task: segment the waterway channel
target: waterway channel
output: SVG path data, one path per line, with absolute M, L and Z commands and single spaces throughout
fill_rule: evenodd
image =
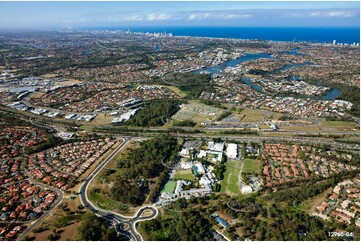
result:
M 268 58 L 277 59 L 271 55 L 262 53 L 260 54 L 253 54 L 247 53 L 241 57 L 236 59 L 230 60 L 221 65 L 218 65 L 194 71 L 193 73 L 203 73 L 218 74 L 225 70 L 225 68 L 230 67 L 234 67 L 238 64 L 251 60 L 256 60 L 262 58 Z M 326 93 L 322 96 L 317 97 L 317 99 L 322 100 L 334 100 L 341 94 L 340 90 L 336 88 L 332 88 Z M 250 78 L 242 77 L 243 82 L 255 90 L 261 93 L 264 93 L 263 88 L 260 86 L 252 82 Z M 314 63 L 308 62 L 303 63 L 294 63 L 284 66 L 276 71 L 280 71 L 287 70 L 294 66 L 301 66 L 310 65 Z M 302 55 L 296 51 L 297 49 L 293 49 L 287 52 L 280 52 L 283 54 L 293 54 Z M 301 79 L 296 76 L 292 76 L 291 79 L 292 80 L 300 81 Z

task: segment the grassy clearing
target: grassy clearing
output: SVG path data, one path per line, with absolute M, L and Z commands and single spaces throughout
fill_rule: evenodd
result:
M 173 91 L 175 93 L 182 98 L 186 97 L 187 95 L 185 92 L 181 91 L 178 87 L 172 86 L 164 86 L 166 87 Z
M 60 235 L 59 241 L 75 241 L 77 238 L 77 228 L 81 225 L 81 221 L 77 221 L 67 226 L 65 226 L 55 231 L 59 231 Z M 31 240 L 40 241 L 49 241 L 48 236 L 52 234 L 54 234 L 54 229 L 56 229 L 55 227 L 51 227 L 41 232 L 36 233 L 30 232 L 28 235 Z
M 124 148 L 124 149 L 121 150 L 123 151 L 118 152 L 113 158 L 107 165 L 106 167 L 109 168 L 114 168 L 116 166 L 116 162 L 123 156 L 129 152 L 131 148 L 136 146 L 133 142 L 129 142 Z
M 41 77 L 46 78 L 54 78 L 58 76 L 58 74 L 53 73 L 49 73 L 47 74 L 41 75 Z
M 262 76 L 263 75 L 249 74 L 243 74 L 243 76 L 250 78 L 261 78 Z
M 44 92 L 33 92 L 35 93 L 31 93 L 29 97 L 32 98 L 39 98 L 45 94 Z
M 79 129 L 87 131 L 93 131 L 94 126 L 89 126 L 89 124 L 83 124 L 85 125 L 81 125 L 79 128 Z M 63 119 L 58 119 L 61 120 Z
M 333 187 L 331 187 L 327 189 L 327 190 L 320 194 L 307 200 L 303 201 L 301 206 L 299 206 L 300 209 L 306 211 L 311 214 L 316 208 L 319 205 L 324 201 L 325 201 L 328 196 L 328 194 L 332 193 Z
M 251 50 L 248 50 L 243 53 L 247 54 L 259 54 L 259 52 Z
M 323 121 L 325 122 L 321 122 L 321 127 L 325 128 L 329 128 L 346 129 L 353 129 L 359 127 L 359 125 L 357 123 L 348 121 Z
M 259 121 L 263 121 L 263 115 L 264 113 L 260 111 L 256 110 L 248 109 L 246 109 L 242 111 L 241 114 L 245 115 L 245 118 L 241 121 L 246 122 Z
M 81 223 L 81 214 L 85 212 L 85 209 L 78 210 L 78 207 L 80 204 L 79 198 L 77 197 L 73 200 L 66 198 L 65 197 L 62 203 L 39 224 L 28 234 L 29 238 L 33 238 L 33 240 L 42 241 L 47 241 L 50 234 L 54 234 L 54 230 L 60 236 L 59 240 L 63 241 L 68 240 L 76 240 L 77 236 L 77 229 Z M 35 233 L 34 231 L 39 230 L 37 229 L 43 228 L 43 231 Z
M 274 120 L 279 120 L 280 117 L 283 116 L 281 113 L 272 113 L 269 117 L 269 119 Z
M 93 125 L 94 126 L 110 124 L 111 122 L 114 118 L 115 117 L 108 114 L 103 113 L 99 113 L 90 123 L 89 125 Z
M 241 195 L 239 187 L 239 181 L 238 177 L 240 170 L 240 166 L 239 161 L 235 160 L 229 160 L 225 163 L 226 167 L 226 170 L 224 174 L 224 179 L 220 182 L 221 184 L 221 192 L 224 192 L 230 195 Z
M 195 181 L 195 178 L 193 174 L 191 169 L 187 170 L 177 170 L 174 176 L 174 179 L 177 180 L 186 180 Z
M 69 79 L 66 81 L 61 82 L 58 84 L 63 85 L 69 85 L 74 84 L 81 83 L 83 82 L 75 79 Z
M 120 213 L 126 213 L 130 212 L 127 205 L 122 204 L 110 198 L 105 194 L 97 189 L 100 189 L 105 190 L 105 188 L 104 187 L 100 188 L 102 186 L 98 186 L 89 190 L 88 194 L 89 200 L 90 200 L 94 203 L 93 204 L 103 209 L 108 210 L 109 210 Z
M 293 132 L 258 132 L 259 136 L 268 137 L 289 137 L 297 135 L 297 133 Z
M 246 158 L 245 160 L 244 158 L 242 170 L 244 172 L 250 172 L 260 174 L 262 165 L 261 161 L 256 159 L 252 159 Z
M 200 113 L 197 114 L 191 118 L 191 120 L 197 123 L 207 122 L 211 121 L 214 116 L 207 115 Z
M 260 125 L 259 124 L 260 129 L 269 129 L 269 126 L 264 124 Z
M 162 192 L 166 192 L 173 193 L 176 186 L 176 182 L 174 181 L 168 181 L 165 185 L 162 191 Z
M 292 130 L 307 131 L 314 131 L 321 130 L 321 128 L 316 126 L 281 126 L 281 129 L 286 130 Z

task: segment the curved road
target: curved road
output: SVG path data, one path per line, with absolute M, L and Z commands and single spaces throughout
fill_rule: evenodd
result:
M 142 221 L 152 219 L 158 215 L 158 211 L 155 207 L 151 206 L 146 206 L 139 209 L 135 216 L 131 217 L 122 215 L 114 212 L 102 209 L 96 206 L 89 200 L 87 195 L 87 191 L 91 182 L 108 163 L 108 162 L 112 160 L 125 145 L 129 142 L 130 138 L 123 138 L 123 143 L 116 148 L 96 169 L 92 172 L 82 185 L 79 190 L 80 196 L 80 200 L 82 205 L 97 215 L 111 221 L 115 227 L 116 231 L 121 234 L 125 235 L 132 240 L 139 241 L 143 240 L 142 236 L 136 231 L 136 223 Z M 146 216 L 142 216 L 143 213 L 148 210 L 151 210 L 151 214 Z
M 113 218 L 113 222 L 115 219 L 116 225 L 115 223 L 115 228 L 117 232 L 127 235 L 131 240 L 138 241 L 142 241 L 143 239 L 141 235 L 137 232 L 136 227 L 136 223 L 143 221 L 148 220 L 155 218 L 158 214 L 158 210 L 155 207 L 151 206 L 146 206 L 141 208 L 140 208 L 137 213 L 134 217 L 129 217 L 131 218 L 117 215 L 119 214 L 113 213 L 110 215 L 108 215 L 108 219 Z M 142 214 L 147 210 L 151 211 L 151 215 L 142 216 Z

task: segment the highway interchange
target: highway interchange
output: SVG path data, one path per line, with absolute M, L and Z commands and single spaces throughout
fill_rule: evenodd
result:
M 155 218 L 158 214 L 157 208 L 153 206 L 145 206 L 139 209 L 137 213 L 132 217 L 126 216 L 110 211 L 99 208 L 90 201 L 87 196 L 87 191 L 89 186 L 92 181 L 101 171 L 120 151 L 132 139 L 147 139 L 160 133 L 164 133 L 167 129 L 161 128 L 148 128 L 136 133 L 119 131 L 115 129 L 110 131 L 104 130 L 94 132 L 99 135 L 110 134 L 114 137 L 123 141 L 111 154 L 98 165 L 86 179 L 81 186 L 79 190 L 79 195 L 82 205 L 95 214 L 108 220 L 115 228 L 117 232 L 128 237 L 129 239 L 138 241 L 143 240 L 142 236 L 136 231 L 136 224 L 141 221 Z M 353 152 L 359 153 L 359 144 L 344 143 L 335 141 L 331 138 L 321 137 L 307 137 L 307 135 L 318 135 L 322 134 L 341 135 L 347 135 L 356 136 L 360 134 L 358 130 L 353 131 L 325 130 L 311 131 L 295 131 L 290 131 L 278 132 L 279 135 L 274 136 L 268 132 L 257 131 L 257 134 L 223 135 L 230 140 L 235 140 L 243 142 L 281 141 L 285 141 L 301 143 L 328 145 L 335 148 L 339 148 L 353 150 Z M 27 228 L 16 240 L 23 240 L 29 232 L 39 224 L 62 202 L 64 195 L 61 190 L 41 184 L 30 178 L 29 178 L 32 183 L 57 192 L 57 199 L 51 209 L 43 214 Z M 219 132 L 224 129 L 204 129 L 207 133 L 189 133 L 169 132 L 178 137 L 185 137 L 193 139 L 210 139 L 215 137 L 219 137 Z M 58 125 L 69 125 L 62 122 L 58 123 L 52 123 L 52 125 L 45 125 L 46 121 L 30 114 L 29 119 L 33 125 L 38 126 L 45 127 L 55 133 Z M 192 131 L 193 129 L 185 128 L 184 131 Z M 295 136 L 295 132 L 299 135 L 305 136 Z M 143 215 L 146 211 L 149 215 Z

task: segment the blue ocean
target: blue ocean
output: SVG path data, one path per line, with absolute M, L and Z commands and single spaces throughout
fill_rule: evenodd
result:
M 302 27 L 169 27 L 171 26 L 163 27 L 156 26 L 158 27 L 130 27 L 130 31 L 141 32 L 164 32 L 171 33 L 176 36 L 193 36 L 206 37 L 227 38 L 252 39 L 282 41 L 304 41 L 324 43 L 332 43 L 333 39 L 340 43 L 347 43 L 351 44 L 355 42 L 360 43 L 360 27 L 314 27 L 310 28 Z M 129 28 L 105 28 L 114 30 L 117 29 L 127 30 Z

